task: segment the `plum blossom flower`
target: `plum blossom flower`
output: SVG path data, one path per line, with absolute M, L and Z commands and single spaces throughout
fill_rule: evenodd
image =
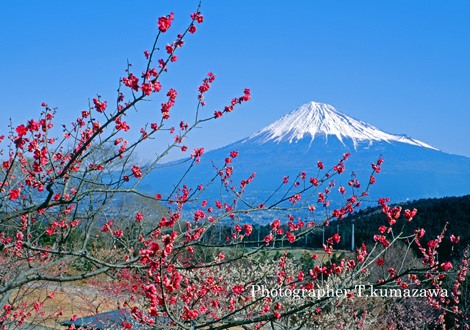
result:
M 158 20 L 158 23 L 157 23 L 159 31 L 163 33 L 167 31 L 171 26 L 172 22 L 174 18 L 174 14 L 172 11 L 169 15 L 160 17 Z
M 105 101 L 101 102 L 99 99 L 95 98 L 93 98 L 93 102 L 95 107 L 97 111 L 101 113 L 105 111 L 107 106 L 107 102 Z
M 134 165 L 131 170 L 135 178 L 138 178 L 142 177 L 142 170 L 136 165 Z
M 9 194 L 10 200 L 15 200 L 19 198 L 20 194 L 20 189 L 12 189 Z

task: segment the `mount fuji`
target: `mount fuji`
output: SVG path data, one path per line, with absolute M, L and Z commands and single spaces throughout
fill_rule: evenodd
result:
M 322 161 L 327 168 L 335 165 L 345 152 L 351 152 L 345 172 L 336 179 L 338 183 L 345 184 L 353 171 L 361 181 L 367 182 L 371 171 L 371 163 L 382 157 L 385 161 L 370 194 L 371 198 L 382 197 L 391 197 L 394 202 L 411 199 L 466 195 L 470 193 L 470 158 L 446 153 L 439 150 L 422 141 L 403 135 L 397 135 L 386 133 L 371 125 L 343 114 L 330 105 L 316 102 L 310 102 L 289 113 L 251 136 L 221 148 L 206 153 L 195 169 L 188 184 L 195 184 L 214 175 L 213 164 L 221 164 L 231 151 L 235 150 L 239 152 L 239 156 L 232 163 L 234 170 L 234 182 L 248 177 L 252 172 L 256 172 L 257 176 L 250 188 L 253 195 L 264 196 L 270 193 L 282 180 L 283 176 L 295 177 L 301 170 L 311 174 L 317 172 L 317 161 Z M 165 167 L 153 172 L 147 180 L 151 190 L 161 191 L 166 184 L 162 178 L 176 177 L 171 168 Z
M 311 102 L 301 106 L 300 108 L 289 113 L 252 136 L 246 141 L 257 140 L 263 143 L 271 141 L 278 142 L 296 142 L 305 138 L 310 138 L 312 142 L 316 137 L 334 137 L 344 144 L 343 139 L 352 141 L 356 149 L 358 143 L 363 142 L 367 142 L 370 146 L 374 141 L 397 142 L 420 146 L 437 150 L 426 143 L 403 136 L 389 134 L 379 130 L 375 127 L 339 112 L 333 106 L 323 103 Z

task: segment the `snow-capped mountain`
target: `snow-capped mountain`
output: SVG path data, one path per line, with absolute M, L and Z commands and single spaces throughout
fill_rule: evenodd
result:
M 371 171 L 371 163 L 382 157 L 386 160 L 371 192 L 371 198 L 390 197 L 396 202 L 411 199 L 464 195 L 470 193 L 470 158 L 445 153 L 425 143 L 411 137 L 386 133 L 373 126 L 345 115 L 328 104 L 310 102 L 289 113 L 251 136 L 226 146 L 203 154 L 201 162 L 184 183 L 192 184 L 203 182 L 214 175 L 214 164 L 222 166 L 226 157 L 235 149 L 240 155 L 232 162 L 234 182 L 249 177 L 253 171 L 257 173 L 256 178 L 250 186 L 249 192 L 254 196 L 267 196 L 282 180 L 283 176 L 295 177 L 299 172 L 304 171 L 309 175 L 317 172 L 316 162 L 320 160 L 327 166 L 334 166 L 344 153 L 349 151 L 351 155 L 347 162 L 345 172 L 337 178 L 338 184 L 345 184 L 353 171 L 360 180 L 368 182 Z M 178 173 L 170 167 L 163 167 L 153 172 L 148 181 L 151 191 L 164 191 L 169 184 L 168 179 L 178 177 Z
M 315 102 L 305 104 L 264 128 L 249 138 L 249 140 L 256 140 L 263 143 L 268 141 L 281 142 L 295 142 L 302 139 L 309 138 L 313 141 L 316 136 L 335 136 L 339 141 L 343 142 L 343 138 L 351 139 L 356 147 L 359 142 L 370 141 L 399 142 L 438 150 L 437 149 L 423 142 L 408 137 L 403 135 L 394 135 L 386 133 L 364 122 L 357 120 L 337 111 L 335 108 L 328 104 Z

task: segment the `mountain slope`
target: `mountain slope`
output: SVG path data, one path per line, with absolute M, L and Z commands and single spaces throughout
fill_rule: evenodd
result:
M 370 164 L 381 156 L 386 160 L 371 193 L 371 198 L 390 197 L 395 201 L 411 199 L 464 195 L 470 193 L 470 158 L 444 153 L 421 141 L 402 135 L 395 135 L 383 132 L 373 126 L 340 113 L 330 105 L 311 102 L 288 114 L 249 137 L 219 149 L 207 152 L 192 173 L 191 178 L 185 181 L 189 184 L 204 182 L 215 173 L 212 162 L 222 165 L 225 158 L 234 150 L 240 153 L 231 165 L 234 167 L 234 182 L 248 177 L 252 172 L 256 172 L 257 176 L 250 188 L 249 193 L 254 197 L 267 196 L 282 180 L 283 176 L 295 177 L 300 171 L 306 171 L 308 176 L 315 176 L 317 172 L 316 162 L 322 160 L 327 167 L 336 164 L 344 152 L 350 152 L 351 156 L 346 164 L 346 171 L 337 178 L 338 183 L 346 184 L 353 170 L 364 184 L 368 181 L 371 170 Z M 169 183 L 168 178 L 177 177 L 177 173 L 171 168 L 162 168 L 152 173 L 148 188 L 154 191 L 167 191 Z

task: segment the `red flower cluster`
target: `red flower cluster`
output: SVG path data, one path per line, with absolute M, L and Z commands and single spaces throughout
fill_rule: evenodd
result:
M 196 12 L 191 14 L 190 15 L 191 19 L 195 21 L 200 24 L 201 23 L 204 21 L 204 18 L 202 14 L 200 13 L 202 12 Z
M 142 170 L 136 165 L 134 165 L 131 170 L 135 178 L 138 178 L 142 177 Z
M 130 73 L 126 79 L 126 77 L 122 78 L 124 85 L 132 89 L 133 90 L 138 91 L 139 87 L 139 78 L 137 78 L 134 74 Z
M 191 156 L 191 158 L 195 158 L 197 164 L 198 163 L 200 162 L 200 158 L 204 153 L 204 148 L 196 148 Z
M 406 219 L 408 222 L 411 221 L 416 214 L 417 213 L 417 209 L 416 208 L 411 211 L 408 209 L 407 209 L 404 211 L 404 215 Z
M 135 218 L 135 219 L 137 222 L 141 222 L 143 220 L 144 216 L 144 214 L 140 213 L 136 213 Z
M 250 89 L 246 88 L 245 87 L 244 92 L 244 93 L 241 97 L 237 98 L 233 98 L 230 105 L 224 107 L 224 111 L 223 112 L 216 110 L 214 113 L 214 118 L 218 118 L 222 116 L 224 112 L 225 113 L 232 112 L 237 104 L 241 104 L 243 102 L 249 101 L 251 98 L 251 94 Z
M 339 243 L 341 239 L 341 236 L 337 233 L 335 233 L 332 237 L 328 238 L 327 241 L 329 245 L 332 245 L 336 243 Z
M 170 27 L 174 18 L 174 14 L 172 11 L 169 15 L 160 17 L 158 20 L 158 27 L 159 31 L 163 33 L 167 31 Z
M 199 93 L 198 98 L 200 101 L 203 100 L 204 96 L 205 93 L 210 89 L 211 85 L 215 79 L 215 75 L 211 72 L 210 71 L 207 75 L 207 77 L 203 80 L 202 85 L 201 84 L 198 88 Z
M 20 189 L 12 189 L 9 194 L 10 201 L 11 200 L 15 200 L 19 198 L 20 194 Z
M 167 95 L 169 98 L 168 102 L 164 103 L 161 104 L 161 111 L 163 119 L 169 119 L 170 110 L 175 104 L 175 100 L 177 96 L 177 92 L 176 90 L 171 88 L 167 93 Z
M 101 113 L 104 112 L 107 106 L 107 102 L 106 101 L 102 102 L 98 99 L 97 98 L 93 98 L 93 102 L 96 110 Z
M 28 131 L 27 126 L 26 128 L 23 124 L 19 126 L 16 129 L 16 131 L 18 135 L 20 138 L 25 135 L 26 135 Z

